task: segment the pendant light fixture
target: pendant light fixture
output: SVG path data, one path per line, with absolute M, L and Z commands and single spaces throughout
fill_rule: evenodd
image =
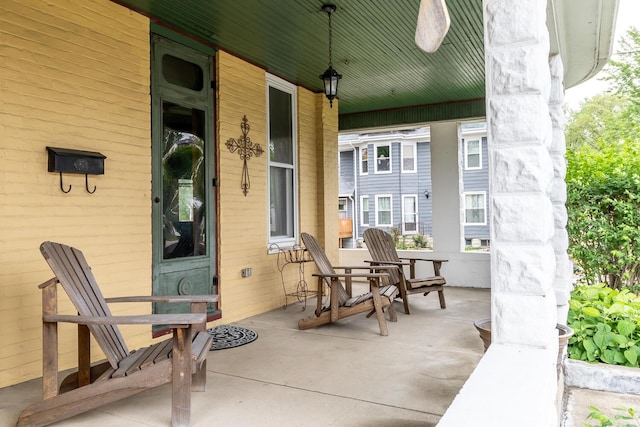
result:
M 342 77 L 332 66 L 332 30 L 331 19 L 332 13 L 334 13 L 337 7 L 332 4 L 326 4 L 322 6 L 322 10 L 328 14 L 329 30 L 329 67 L 320 77 L 323 81 L 324 92 L 330 103 L 330 107 L 332 108 L 333 99 L 337 96 L 338 82 Z

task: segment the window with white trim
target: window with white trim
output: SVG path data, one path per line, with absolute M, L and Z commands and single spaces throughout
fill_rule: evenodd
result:
M 375 173 L 391 173 L 391 147 L 388 143 L 384 145 L 375 145 Z
M 418 229 L 418 215 L 417 208 L 418 204 L 417 195 L 402 195 L 402 216 L 403 220 L 402 222 L 403 234 L 413 234 L 417 233 Z
M 470 170 L 478 169 L 482 169 L 482 144 L 481 139 L 475 139 L 471 140 L 466 139 L 464 140 L 465 160 L 465 169 Z
M 267 138 L 269 194 L 268 198 L 269 238 L 269 243 L 276 243 L 282 246 L 289 246 L 297 243 L 297 211 L 298 207 L 297 192 L 297 166 L 296 161 L 297 139 L 296 120 L 297 116 L 296 93 L 296 86 L 272 75 L 266 75 L 267 89 Z
M 409 143 L 401 143 L 401 168 L 403 173 L 412 172 L 416 172 L 416 142 L 411 142 Z
M 368 159 L 368 147 L 360 147 L 359 151 L 360 175 L 364 175 L 368 174 L 368 168 L 369 164 Z
M 339 218 L 347 218 L 347 199 L 339 199 L 338 204 L 338 210 Z
M 365 226 L 369 226 L 370 224 L 369 211 L 369 197 L 367 196 L 361 196 L 360 201 L 360 221 L 361 225 Z
M 486 221 L 487 217 L 486 212 L 486 192 L 464 192 L 464 198 L 465 220 L 465 225 L 486 225 Z
M 376 226 L 393 226 L 392 213 L 392 199 L 391 195 L 376 195 Z

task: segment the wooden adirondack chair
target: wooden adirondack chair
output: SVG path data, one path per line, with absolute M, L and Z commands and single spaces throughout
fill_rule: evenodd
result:
M 306 233 L 301 233 L 302 240 L 320 272 L 312 275 L 317 277 L 317 306 L 314 317 L 299 320 L 298 327 L 302 330 L 333 322 L 346 317 L 369 311 L 368 318 L 375 313 L 377 318 L 381 335 L 388 336 L 388 330 L 383 309 L 388 308 L 390 321 L 397 322 L 397 317 L 393 303 L 398 291 L 397 287 L 392 285 L 380 286 L 380 279 L 388 277 L 387 270 L 396 270 L 394 266 L 333 267 L 329 261 L 323 249 L 314 237 Z M 366 278 L 370 285 L 370 292 L 356 297 L 351 297 L 351 278 Z M 323 304 L 323 298 L 324 282 L 329 286 L 329 297 L 327 303 Z M 368 270 L 363 273 L 353 273 L 357 269 Z M 345 279 L 347 289 L 342 285 L 341 278 Z M 335 269 L 344 270 L 344 273 L 336 273 Z
M 128 297 L 104 299 L 93 275 L 81 251 L 59 243 L 45 242 L 39 247 L 55 276 L 39 286 L 43 293 L 43 401 L 28 406 L 19 417 L 17 426 L 43 426 L 127 397 L 153 387 L 172 382 L 172 426 L 188 426 L 190 422 L 190 392 L 206 390 L 206 358 L 213 339 L 206 331 L 206 304 L 217 301 L 218 295 Z M 167 324 L 173 329 L 173 338 L 133 352 L 129 351 L 118 328 L 117 324 Z M 58 322 L 78 323 L 78 370 L 66 377 L 58 389 Z M 191 314 L 163 314 L 132 316 L 113 316 L 106 302 L 141 302 L 191 302 Z M 78 312 L 78 315 L 57 315 L 57 283 L 61 284 Z M 91 367 L 90 359 L 90 335 L 92 335 L 108 359 Z
M 368 262 L 373 265 L 382 264 L 398 266 L 398 269 L 389 271 L 391 284 L 395 284 L 400 290 L 400 294 L 404 305 L 405 313 L 410 314 L 407 296 L 411 294 L 422 293 L 426 296 L 431 292 L 437 291 L 439 298 L 441 308 L 445 310 L 446 306 L 443 287 L 446 283 L 445 278 L 441 275 L 440 270 L 442 263 L 448 261 L 443 259 L 400 258 L 397 253 L 392 236 L 382 230 L 375 228 L 370 228 L 364 231 L 364 240 L 373 260 Z M 433 262 L 434 276 L 415 278 L 415 267 L 416 261 L 424 261 Z M 408 278 L 405 275 L 404 266 L 409 266 L 410 274 Z

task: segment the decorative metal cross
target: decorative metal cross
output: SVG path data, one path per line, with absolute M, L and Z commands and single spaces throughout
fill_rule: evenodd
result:
M 258 157 L 264 152 L 263 148 L 258 144 L 254 144 L 247 135 L 251 129 L 245 114 L 240 125 L 243 134 L 237 139 L 229 138 L 226 143 L 227 148 L 229 149 L 231 153 L 238 151 L 240 157 L 243 161 L 243 170 L 241 184 L 241 188 L 246 198 L 246 196 L 250 187 L 250 182 L 247 164 L 247 160 L 254 156 Z

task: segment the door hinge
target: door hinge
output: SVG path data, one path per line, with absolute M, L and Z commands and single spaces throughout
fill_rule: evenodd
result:
M 213 80 L 211 82 L 211 87 L 212 89 L 216 89 L 216 82 L 217 81 Z
M 217 187 L 218 185 L 218 180 L 217 178 L 213 178 L 212 181 L 212 185 L 213 187 Z
M 219 278 L 216 276 L 215 275 L 212 279 L 212 285 L 213 287 L 217 287 L 219 283 Z

